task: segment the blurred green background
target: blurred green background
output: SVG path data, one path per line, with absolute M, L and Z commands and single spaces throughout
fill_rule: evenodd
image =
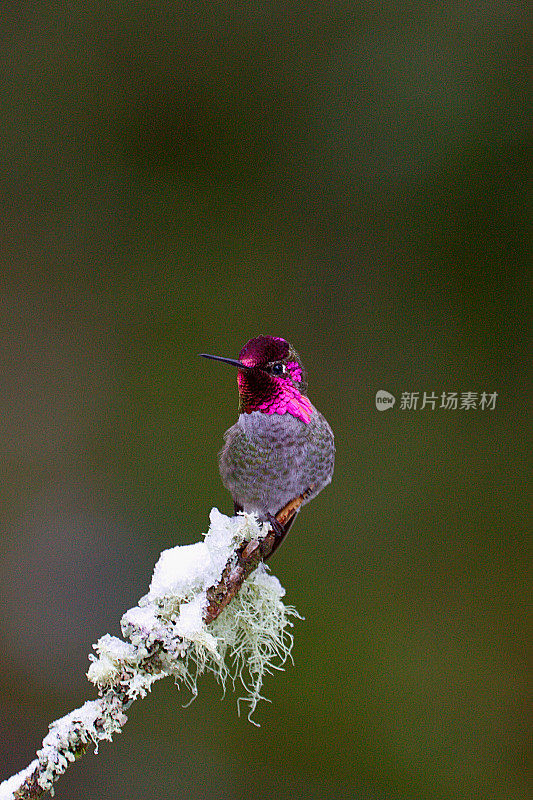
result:
M 525 171 L 527 134 L 525 6 L 512 2 L 428 4 L 403 2 L 289 3 L 7 3 L 2 10 L 2 235 L 0 409 L 1 464 L 0 760 L 3 778 L 30 762 L 50 722 L 95 695 L 85 678 L 91 644 L 104 632 L 118 633 L 120 615 L 144 593 L 160 549 L 200 539 L 212 504 L 229 513 L 232 505 L 218 478 L 216 459 L 223 432 L 237 417 L 235 373 L 196 357 L 204 351 L 235 357 L 246 340 L 263 332 L 293 341 L 309 369 L 310 395 L 337 433 L 335 482 L 303 512 L 271 566 L 306 621 L 295 624 L 294 665 L 268 679 L 255 728 L 236 713 L 236 697 L 203 678 L 196 703 L 166 680 L 132 708 L 124 734 L 72 767 L 57 787 L 57 800 L 179 798 L 324 798 L 328 800 L 519 800 L 527 797 L 526 647 L 526 434 L 529 424 Z M 495 411 L 376 411 L 376 390 L 499 392 Z

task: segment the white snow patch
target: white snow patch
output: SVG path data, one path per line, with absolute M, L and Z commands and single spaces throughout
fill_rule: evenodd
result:
M 211 555 L 205 541 L 190 545 L 179 546 L 163 551 L 155 567 L 148 596 L 150 600 L 172 595 L 180 597 L 187 597 L 190 593 L 204 585 L 206 580 L 213 570 Z
M 134 607 L 128 610 L 123 616 L 121 622 L 122 627 L 127 626 L 140 630 L 149 631 L 154 629 L 159 623 L 155 607 L 148 605 Z
M 183 603 L 180 607 L 179 614 L 175 624 L 175 630 L 176 634 L 184 639 L 206 647 L 211 653 L 216 653 L 217 649 L 217 642 L 215 637 L 209 633 L 203 619 L 203 615 L 206 605 L 206 598 L 204 592 L 188 603 Z
M 38 759 L 34 759 L 27 767 L 11 777 L 3 781 L 0 785 L 0 800 L 12 800 L 15 793 L 27 779 L 28 779 L 39 765 Z
M 163 551 L 155 567 L 148 595 L 142 601 L 148 602 L 167 597 L 188 598 L 196 591 L 208 588 L 218 582 L 229 559 L 234 552 L 236 544 L 256 538 L 263 538 L 269 529 L 268 525 L 257 521 L 255 515 L 245 514 L 230 518 L 220 513 L 217 508 L 212 508 L 210 515 L 210 528 L 203 541 L 192 545 L 179 546 Z

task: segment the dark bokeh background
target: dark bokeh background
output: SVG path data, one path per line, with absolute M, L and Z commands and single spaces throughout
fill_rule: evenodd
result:
M 198 540 L 212 505 L 229 512 L 230 502 L 218 479 L 216 452 L 236 413 L 235 373 L 196 357 L 201 350 L 235 356 L 247 338 L 265 332 L 293 341 L 308 366 L 312 398 L 336 431 L 338 452 L 335 482 L 301 516 L 271 565 L 306 620 L 295 627 L 294 665 L 268 679 L 256 729 L 237 714 L 232 692 L 223 701 L 209 676 L 201 680 L 198 702 L 183 710 L 187 696 L 165 681 L 134 708 L 123 734 L 70 769 L 57 788 L 57 800 L 180 798 L 325 798 L 329 800 L 518 800 L 527 796 L 525 691 L 526 451 L 527 416 L 525 191 L 523 178 L 527 135 L 524 6 L 517 2 L 427 4 L 389 3 L 87 3 L 5 4 L 2 13 L 2 237 L 0 405 L 1 464 L 0 760 L 3 778 L 29 763 L 51 721 L 95 695 L 84 676 L 92 643 L 105 632 L 117 633 L 120 615 L 144 593 L 161 548 Z M 496 411 L 376 411 L 373 396 L 381 388 L 391 391 L 497 391 Z

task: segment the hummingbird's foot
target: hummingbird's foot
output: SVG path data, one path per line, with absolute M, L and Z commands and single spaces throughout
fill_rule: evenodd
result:
M 277 540 L 281 543 L 281 539 L 284 537 L 286 532 L 284 527 L 277 519 L 274 515 L 268 513 L 267 517 L 267 521 L 269 522 Z
M 288 533 L 297 515 L 302 504 L 309 496 L 314 491 L 314 487 L 311 485 L 299 496 L 285 505 L 275 516 L 268 514 L 266 519 L 270 522 L 272 530 L 275 536 L 274 544 L 267 558 L 278 548 Z
M 287 535 L 298 513 L 298 508 L 293 508 L 289 517 L 281 511 L 275 517 L 269 516 L 268 521 L 270 522 L 274 536 L 274 542 L 271 550 L 267 558 L 269 558 L 277 549 L 281 544 Z M 285 506 L 285 510 L 289 508 L 289 506 Z
M 292 516 L 287 519 L 282 523 L 279 519 L 270 515 L 268 517 L 268 522 L 270 523 L 274 539 L 272 547 L 265 559 L 270 557 L 277 549 L 281 544 L 286 536 L 298 512 L 293 512 Z

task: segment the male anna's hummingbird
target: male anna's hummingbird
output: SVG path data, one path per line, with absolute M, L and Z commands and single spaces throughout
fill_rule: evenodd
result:
M 298 354 L 285 339 L 271 336 L 259 336 L 250 340 L 241 350 L 238 360 L 203 354 L 205 358 L 221 361 L 238 367 L 239 419 L 224 435 L 225 443 L 219 455 L 220 471 L 223 483 L 232 495 L 235 511 L 255 512 L 261 520 L 269 520 L 280 541 L 287 532 L 301 505 L 313 498 L 331 481 L 334 465 L 334 437 L 329 424 L 308 399 L 306 375 Z M 281 524 L 274 517 L 291 502 L 298 500 L 296 507 Z

